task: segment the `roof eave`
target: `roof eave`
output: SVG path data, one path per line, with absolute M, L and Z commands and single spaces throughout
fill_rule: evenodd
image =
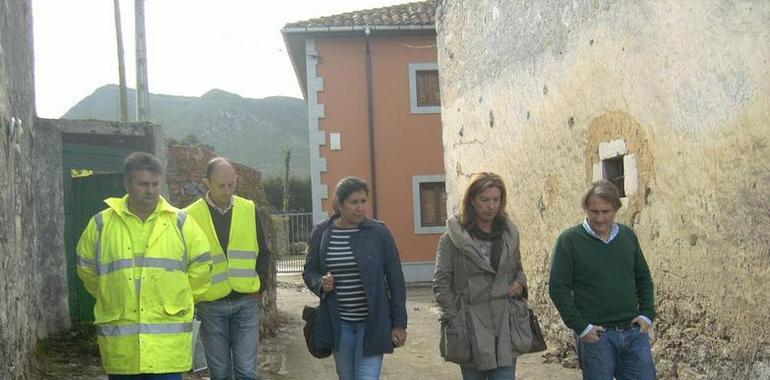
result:
M 304 61 L 300 62 L 300 59 L 304 59 L 305 55 L 305 40 L 302 36 L 295 34 L 292 35 L 282 32 L 283 39 L 291 62 L 302 93 L 305 100 L 307 100 L 306 79 L 306 64 Z
M 367 25 L 345 26 L 309 26 L 287 27 L 284 28 L 280 31 L 285 34 L 308 33 L 329 33 L 340 32 L 365 31 L 367 28 L 371 31 L 412 31 L 431 30 L 435 31 L 435 24 L 429 24 L 425 25 Z

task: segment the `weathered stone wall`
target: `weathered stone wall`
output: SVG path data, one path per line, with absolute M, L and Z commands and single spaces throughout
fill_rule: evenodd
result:
M 61 150 L 47 130 L 37 130 L 34 117 L 34 94 L 31 5 L 29 0 L 0 1 L 0 13 L 4 21 L 0 24 L 0 376 L 4 379 L 33 379 L 34 360 L 32 354 L 37 339 L 69 325 L 63 243 L 63 214 L 61 190 L 61 159 L 45 155 Z
M 443 1 L 437 11 L 439 60 L 441 76 L 443 134 L 450 210 L 455 211 L 470 174 L 487 169 L 505 177 L 510 190 L 509 211 L 521 229 L 523 257 L 536 307 L 549 337 L 566 349 L 571 339 L 547 296 L 549 254 L 559 231 L 581 221 L 580 196 L 594 177 L 601 143 L 622 138 L 634 159 L 633 186 L 618 219 L 632 226 L 638 234 L 656 283 L 656 303 L 660 315 L 655 324 L 653 352 L 662 378 L 770 378 L 770 361 L 770 165 L 770 1 L 650 2 L 546 0 L 537 2 L 475 1 Z
M 33 202 L 35 222 L 35 263 L 34 276 L 35 288 L 30 290 L 37 291 L 37 298 L 31 317 L 39 323 L 36 333 L 37 339 L 69 328 L 70 322 L 65 245 L 65 220 L 63 191 L 62 140 L 60 131 L 52 125 L 35 119 L 33 143 L 32 177 L 33 189 Z

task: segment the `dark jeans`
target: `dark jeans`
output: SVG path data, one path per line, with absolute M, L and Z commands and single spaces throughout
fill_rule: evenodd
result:
M 578 356 L 582 370 L 584 380 L 610 380 L 614 378 L 618 380 L 654 380 L 656 375 L 652 356 L 649 335 L 640 331 L 639 327 L 632 327 L 624 330 L 619 330 L 607 328 L 598 341 L 593 343 L 587 343 L 577 338 Z

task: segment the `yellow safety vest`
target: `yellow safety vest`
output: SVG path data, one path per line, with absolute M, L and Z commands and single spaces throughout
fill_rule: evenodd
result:
M 192 365 L 192 322 L 194 310 L 194 301 L 207 291 L 210 284 L 211 257 L 205 237 L 195 222 L 186 216 L 186 212 L 176 209 L 161 198 L 155 212 L 157 218 L 146 247 L 132 247 L 131 232 L 125 222 L 128 196 L 104 200 L 110 207 L 92 218 L 78 243 L 77 252 L 77 271 L 87 289 L 96 299 L 94 311 L 98 342 L 104 368 L 110 374 L 170 373 L 188 371 Z M 135 256 L 133 252 L 144 250 L 144 256 Z
M 259 252 L 257 240 L 256 211 L 254 202 L 237 196 L 233 196 L 232 218 L 228 243 L 227 255 L 225 255 L 216 233 L 210 213 L 209 205 L 204 198 L 199 199 L 185 209 L 196 221 L 208 239 L 211 250 L 213 263 L 212 274 L 212 284 L 208 291 L 202 296 L 201 301 L 212 301 L 220 299 L 228 295 L 232 290 L 242 293 L 254 293 L 260 291 L 261 283 L 256 268 L 257 259 Z

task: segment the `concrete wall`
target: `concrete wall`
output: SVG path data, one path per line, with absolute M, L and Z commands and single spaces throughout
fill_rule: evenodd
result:
M 415 234 L 413 210 L 413 176 L 432 176 L 443 175 L 440 113 L 411 113 L 409 64 L 436 63 L 435 36 L 431 34 L 417 35 L 380 35 L 375 32 L 369 40 L 372 57 L 372 86 L 375 151 L 377 218 L 385 222 L 393 233 L 399 247 L 407 281 L 425 281 L 431 279 L 434 268 L 436 244 L 441 233 Z M 315 185 L 313 196 L 323 197 L 322 209 L 331 216 L 334 187 L 341 178 L 351 175 L 361 177 L 371 184 L 370 141 L 369 137 L 365 40 L 362 32 L 359 36 L 317 38 L 313 40 L 314 55 L 320 57 L 315 65 L 308 65 L 308 75 L 315 73 L 323 85 L 316 102 L 324 108 L 323 116 L 316 122 L 324 137 L 320 142 L 319 153 L 324 162 L 319 181 L 329 190 L 327 195 Z M 331 134 L 340 135 L 340 149 L 331 149 Z M 316 94 L 309 93 L 308 98 L 314 103 Z M 373 215 L 371 200 L 368 215 Z M 315 107 L 309 107 L 312 116 Z M 314 218 L 321 214 L 314 212 Z
M 61 145 L 50 139 L 49 130 L 36 128 L 34 116 L 34 94 L 31 5 L 29 0 L 0 2 L 0 12 L 4 21 L 0 25 L 0 295 L 0 375 L 4 379 L 33 379 L 34 364 L 31 354 L 38 339 L 69 325 L 66 291 L 66 274 L 63 245 L 63 215 L 61 191 L 61 160 L 51 156 L 51 152 L 61 151 Z
M 547 297 L 548 258 L 559 231 L 581 221 L 580 195 L 597 174 L 596 166 L 610 141 L 623 140 L 632 171 L 626 171 L 629 195 L 618 219 L 632 226 L 640 238 L 656 284 L 656 303 L 660 315 L 655 324 L 653 352 L 662 378 L 770 378 L 770 230 L 770 20 L 770 3 L 765 1 L 643 2 L 600 1 L 580 2 L 553 0 L 534 2 L 480 1 L 443 1 L 437 13 L 439 61 L 442 89 L 442 119 L 450 210 L 456 210 L 470 173 L 489 169 L 504 176 L 510 189 L 509 211 L 521 230 L 524 264 L 532 287 L 533 301 L 548 334 L 565 351 L 571 339 Z

